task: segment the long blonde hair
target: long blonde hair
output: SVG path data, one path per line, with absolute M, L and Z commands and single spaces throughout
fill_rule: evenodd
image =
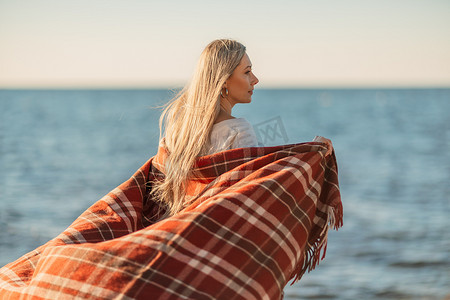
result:
M 246 48 L 239 42 L 227 39 L 219 39 L 209 43 L 202 53 L 191 81 L 169 102 L 161 115 L 159 123 L 160 129 L 160 141 L 164 138 L 168 156 L 165 162 L 165 178 L 161 181 L 155 181 L 152 185 L 152 193 L 155 199 L 162 202 L 166 209 L 166 216 L 174 215 L 183 208 L 186 192 L 186 184 L 191 174 L 196 157 L 207 154 L 209 146 L 209 136 L 215 120 L 219 113 L 221 92 L 226 81 L 231 75 L 240 62 L 245 53 Z

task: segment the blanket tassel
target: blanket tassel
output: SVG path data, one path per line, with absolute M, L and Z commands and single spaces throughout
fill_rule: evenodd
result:
M 337 230 L 343 225 L 343 207 L 341 202 L 333 206 L 329 206 L 328 211 L 328 218 L 327 222 L 322 231 L 317 238 L 312 244 L 308 244 L 308 248 L 305 252 L 305 256 L 303 262 L 294 274 L 295 277 L 291 284 L 292 285 L 296 282 L 300 280 L 305 273 L 313 270 L 325 256 L 327 248 L 328 232 L 330 228 Z M 322 256 L 320 255 L 323 250 Z

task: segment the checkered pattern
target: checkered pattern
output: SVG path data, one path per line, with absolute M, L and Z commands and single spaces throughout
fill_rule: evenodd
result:
M 335 155 L 324 157 L 326 146 L 320 143 L 305 143 L 284 146 L 234 149 L 198 158 L 195 167 L 195 175 L 189 182 L 186 208 L 174 216 L 159 221 L 161 209 L 149 195 L 149 182 L 163 178 L 166 153 L 162 148 L 129 179 L 100 200 L 78 217 L 68 229 L 49 242 L 0 269 L 0 299 L 242 299 L 282 299 L 284 286 L 292 279 L 299 279 L 305 271 L 313 269 L 324 254 L 328 229 L 342 226 L 342 207 L 340 198 Z

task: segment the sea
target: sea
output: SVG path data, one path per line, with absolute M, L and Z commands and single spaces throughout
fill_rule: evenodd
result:
M 450 88 L 415 88 L 331 89 L 312 89 L 256 89 L 251 104 L 237 104 L 233 110 L 233 116 L 246 118 L 254 127 L 261 143 L 267 146 L 311 141 L 316 136 L 323 136 L 332 140 L 337 158 L 341 193 L 344 209 L 344 226 L 337 231 L 330 231 L 326 256 L 316 269 L 307 274 L 299 281 L 285 288 L 284 299 L 450 299 Z M 113 90 L 79 90 L 0 90 L 0 266 L 13 261 L 56 236 L 93 203 L 128 178 L 142 165 L 157 152 L 161 106 L 175 95 L 176 90 L 162 89 Z

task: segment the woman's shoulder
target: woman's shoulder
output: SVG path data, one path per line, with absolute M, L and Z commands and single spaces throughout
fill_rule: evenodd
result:
M 258 146 L 258 142 L 254 131 L 252 126 L 246 119 L 242 118 L 229 118 L 216 123 L 215 123 L 212 129 L 210 136 L 211 148 L 209 153 L 213 153 L 229 149 L 244 147 L 254 147 Z

